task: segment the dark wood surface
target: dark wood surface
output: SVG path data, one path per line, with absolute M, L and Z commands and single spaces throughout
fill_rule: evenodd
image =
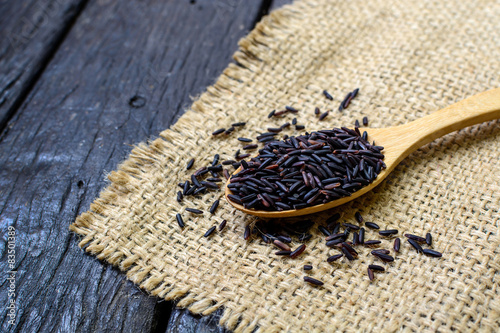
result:
M 69 232 L 68 227 L 80 213 L 87 210 L 106 183 L 105 176 L 127 157 L 132 145 L 156 136 L 175 121 L 191 103 L 192 97 L 200 94 L 212 83 L 231 60 L 238 42 L 273 5 L 271 0 L 161 0 L 139 1 L 97 0 L 93 1 L 49 0 L 0 1 L 2 35 L 8 39 L 23 29 L 23 21 L 44 7 L 48 20 L 33 25 L 19 45 L 2 40 L 0 58 L 0 188 L 1 272 L 9 271 L 6 260 L 7 228 L 12 225 L 16 230 L 16 317 L 14 325 L 9 325 L 6 306 L 0 309 L 1 332 L 213 332 L 224 331 L 218 325 L 218 314 L 202 318 L 174 308 L 173 303 L 149 296 L 126 279 L 124 274 L 86 254 L 76 246 L 79 238 Z M 1 280 L 0 302 L 7 305 L 7 281 Z

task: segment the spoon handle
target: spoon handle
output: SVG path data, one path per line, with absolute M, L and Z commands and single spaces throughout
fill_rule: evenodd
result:
M 417 149 L 448 133 L 476 124 L 500 118 L 500 88 L 496 88 L 473 96 L 426 116 L 406 124 L 391 128 L 394 133 L 395 145 L 395 150 L 399 150 L 396 155 L 398 156 L 397 163 Z

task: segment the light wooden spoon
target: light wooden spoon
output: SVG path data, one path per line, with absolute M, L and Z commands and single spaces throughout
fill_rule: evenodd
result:
M 227 195 L 232 193 L 226 185 L 225 195 L 228 202 L 237 209 L 252 215 L 269 218 L 280 218 L 304 215 L 330 209 L 350 201 L 368 192 L 381 183 L 394 168 L 408 155 L 422 146 L 446 134 L 475 124 L 500 118 L 500 87 L 475 95 L 429 115 L 403 125 L 377 129 L 373 128 L 360 128 L 360 132 L 367 131 L 369 140 L 374 140 L 377 145 L 384 147 L 386 169 L 381 171 L 375 180 L 370 184 L 355 192 L 350 197 L 345 197 L 325 203 L 297 210 L 271 211 L 248 209 L 227 199 Z M 241 167 L 233 173 L 239 173 Z

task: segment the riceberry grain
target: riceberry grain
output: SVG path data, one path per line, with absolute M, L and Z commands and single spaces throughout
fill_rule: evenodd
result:
M 211 215 L 212 214 L 213 215 L 218 207 L 219 205 L 220 200 L 218 198 L 212 205 L 209 211 Z
M 183 198 L 183 194 L 182 191 L 178 191 L 177 194 L 177 201 L 180 202 L 181 202 Z
M 247 145 L 242 148 L 245 150 L 252 150 L 258 148 L 258 145 L 256 144 L 249 144 L 251 145 Z
M 327 258 L 327 262 L 331 263 L 332 262 L 336 261 L 344 256 L 342 255 L 344 254 L 335 254 L 337 255 L 333 255 Z
M 360 227 L 359 236 L 358 243 L 362 245 L 364 244 L 365 233 L 365 229 L 362 227 L 361 229 Z
M 293 259 L 297 257 L 305 251 L 306 245 L 305 244 L 301 244 L 299 247 L 290 253 L 290 257 Z
M 359 212 L 356 212 L 355 215 L 355 219 L 356 219 L 358 223 L 363 223 L 364 219 L 363 218 Z
M 321 111 L 320 110 L 317 106 L 314 111 L 315 115 L 319 115 Z
M 325 90 L 323 90 L 323 95 L 329 100 L 333 100 L 333 97 Z
M 304 276 L 303 280 L 311 284 L 318 286 L 322 286 L 324 283 L 322 281 L 312 278 L 313 277 Z
M 187 170 L 191 169 L 194 164 L 195 159 L 193 158 L 189 160 L 187 164 L 186 169 Z
M 293 118 L 292 123 L 292 125 L 297 125 L 297 118 Z
M 244 232 L 243 236 L 244 240 L 248 240 L 251 234 L 251 230 L 249 226 L 247 225 L 244 230 Z
M 277 255 L 282 256 L 290 256 L 292 252 L 290 251 L 281 250 L 274 253 Z
M 382 242 L 379 240 L 367 240 L 369 241 L 365 241 L 364 244 L 365 245 L 369 246 L 374 245 L 380 244 Z
M 327 112 L 322 113 L 319 118 L 320 121 L 324 120 L 329 114 L 329 111 L 325 111 Z
M 365 224 L 368 228 L 373 229 L 378 229 L 381 227 L 377 226 L 379 225 L 373 222 L 365 222 Z
M 212 133 L 213 136 L 218 135 L 224 132 L 226 130 L 223 128 L 221 128 L 213 132 Z
M 301 130 L 305 129 L 305 126 L 303 125 L 295 125 L 295 129 L 297 130 Z
M 385 271 L 385 268 L 381 266 L 372 264 L 368 266 L 371 270 L 376 271 Z
M 356 119 L 355 122 L 355 127 L 359 128 L 360 126 L 359 120 Z
M 190 212 L 194 214 L 203 214 L 203 212 L 204 211 L 193 208 L 186 208 L 186 211 Z
M 308 271 L 313 269 L 313 266 L 311 265 L 304 265 L 303 268 L 305 271 Z
M 367 270 L 368 276 L 370 280 L 370 281 L 374 280 L 374 274 L 372 269 L 368 268 Z
M 268 115 L 268 118 L 272 118 L 275 114 L 276 110 L 271 111 Z
M 184 228 L 185 225 L 181 215 L 178 213 L 177 215 L 176 213 L 176 218 L 179 226 L 182 228 Z
M 346 227 L 350 228 L 352 230 L 359 230 L 360 228 L 359 226 L 351 224 L 352 223 L 343 223 L 343 226 Z
M 413 240 L 417 242 L 422 243 L 426 242 L 426 238 L 423 238 L 423 237 L 411 234 L 407 234 L 409 233 L 403 235 L 409 239 Z
M 277 239 L 276 238 L 273 242 L 273 244 L 282 250 L 287 251 L 291 251 L 291 248 L 286 244 Z
M 439 252 L 431 249 L 423 249 L 423 253 L 428 256 L 435 257 L 442 257 L 442 253 Z
M 419 243 L 413 239 L 409 238 L 407 240 L 418 253 L 423 253 L 423 250 Z
M 247 125 L 246 124 L 246 122 L 239 122 L 231 124 L 231 126 L 235 127 L 239 127 Z
M 225 227 L 227 223 L 227 222 L 228 221 L 224 220 L 220 223 L 219 227 L 219 231 L 222 231 Z
M 295 109 L 295 108 L 290 106 L 286 106 L 285 108 L 288 112 L 297 113 L 298 113 L 299 110 Z
M 364 127 L 368 126 L 368 117 L 364 116 L 366 117 L 363 117 L 362 121 L 363 125 L 364 126 L 366 126 Z
M 381 236 L 389 236 L 394 235 L 398 233 L 398 230 L 396 229 L 388 229 L 386 230 L 380 230 L 379 233 Z
M 208 237 L 213 233 L 216 228 L 216 226 L 212 226 L 212 227 L 208 229 L 204 235 L 204 237 Z
M 251 139 L 246 138 L 242 137 L 237 138 L 237 140 L 241 142 L 246 142 L 246 143 L 254 141 Z
M 400 248 L 400 238 L 396 238 L 394 242 L 394 250 L 395 252 L 399 252 Z
M 431 246 L 432 244 L 432 237 L 431 233 L 427 233 L 426 236 L 426 241 L 427 245 Z

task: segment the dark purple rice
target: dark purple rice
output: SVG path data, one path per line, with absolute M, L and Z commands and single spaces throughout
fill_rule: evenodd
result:
M 353 241 L 352 239 L 353 245 L 358 245 L 359 243 L 359 236 L 357 232 L 354 232 L 353 235 Z
M 423 238 L 423 237 L 411 234 L 407 234 L 409 233 L 405 234 L 404 235 L 404 236 L 417 242 L 422 243 L 426 242 L 426 238 Z
M 212 205 L 209 211 L 212 215 L 214 214 L 219 205 L 220 200 L 218 198 Z
M 251 145 L 247 145 L 242 148 L 245 150 L 252 150 L 258 148 L 258 145 L 256 144 L 249 144 Z
M 432 244 L 432 237 L 431 233 L 427 233 L 426 236 L 426 241 L 427 245 L 431 246 Z
M 288 256 L 290 256 L 292 252 L 290 251 L 281 250 L 274 253 L 277 255 Z
M 244 126 L 246 125 L 246 122 L 239 122 L 231 124 L 231 126 L 235 127 Z
M 370 268 L 367 269 L 369 280 L 370 278 L 370 281 L 374 280 L 374 274 L 372 269 Z
M 344 256 L 342 255 L 344 254 L 336 254 L 338 255 L 333 255 L 329 257 L 328 256 L 327 262 L 331 263 L 332 262 L 336 261 Z
M 318 286 L 322 286 L 324 284 L 323 282 L 313 278 L 312 277 L 304 276 L 303 280 L 311 284 Z
M 189 160 L 187 164 L 186 169 L 187 170 L 191 169 L 194 164 L 195 159 L 193 158 Z
M 292 125 L 297 125 L 297 118 L 293 118 L 292 123 Z
M 303 268 L 305 271 L 308 271 L 313 269 L 313 266 L 311 265 L 304 265 Z
M 248 240 L 251 234 L 251 230 L 249 226 L 247 225 L 244 230 L 244 234 L 243 236 L 244 240 Z
M 385 249 L 379 249 L 371 251 L 372 254 L 376 253 L 389 254 L 390 254 L 390 251 Z
M 305 244 L 301 244 L 299 247 L 290 253 L 290 257 L 293 259 L 297 257 L 305 251 L 306 245 Z
M 353 255 L 344 247 L 342 247 L 341 250 L 345 256 L 349 261 L 353 261 L 355 259 Z
M 410 238 L 407 239 L 407 240 L 412 246 L 413 247 L 414 247 L 417 252 L 422 253 L 423 253 L 423 249 L 422 248 L 418 242 Z
M 368 117 L 364 116 L 366 117 L 363 117 L 362 121 L 363 125 L 364 126 L 366 126 L 364 127 L 368 126 Z
M 359 236 L 358 243 L 362 245 L 364 244 L 365 233 L 365 229 L 362 227 L 359 232 Z
M 228 170 L 226 169 L 224 169 L 223 172 L 224 177 L 228 180 L 230 179 L 230 175 Z
M 219 227 L 219 231 L 222 231 L 225 227 L 227 223 L 227 222 L 228 221 L 224 220 L 220 223 Z
M 276 238 L 273 242 L 274 245 L 281 249 L 285 251 L 291 251 L 291 248 L 286 244 L 277 239 Z
M 282 131 L 282 128 L 267 128 L 268 132 L 274 133 L 278 133 Z
M 286 106 L 285 108 L 288 112 L 297 113 L 298 113 L 299 110 L 296 109 L 290 106 Z
M 398 233 L 398 230 L 396 229 L 388 229 L 386 230 L 380 230 L 379 233 L 381 236 L 389 236 L 394 235 Z
M 323 95 L 329 100 L 333 100 L 333 97 L 325 90 L 323 90 Z
M 345 223 L 344 221 L 343 226 L 346 227 L 347 227 L 351 229 L 352 230 L 359 230 L 360 228 L 359 226 L 351 224 L 352 223 Z
M 248 154 L 242 154 L 237 157 L 238 160 L 241 160 L 246 158 L 250 156 L 252 154 L 246 153 Z
M 325 236 L 330 236 L 330 231 L 326 228 L 323 226 L 318 226 L 318 230 L 322 232 Z
M 358 256 L 358 252 L 354 250 L 350 244 L 346 242 L 343 242 L 342 245 L 343 248 L 347 249 L 351 255 L 356 256 L 354 257 Z
M 224 161 L 220 164 L 225 165 L 230 165 L 234 163 L 236 163 L 236 161 L 232 160 L 227 160 L 225 161 Z
M 211 165 L 212 167 L 217 165 L 219 161 L 220 157 L 220 155 L 219 154 L 215 154 Z
M 315 115 L 319 115 L 321 111 L 320 110 L 317 106 L 314 111 Z
M 362 139 L 356 131 L 346 128 L 322 130 L 280 141 L 269 142 L 259 151 L 259 155 L 243 162 L 241 170 L 230 178 L 229 190 L 236 195 L 247 209 L 278 211 L 298 209 L 331 201 L 347 196 L 373 181 L 378 176 L 371 165 L 365 167 L 371 172 L 360 173 L 355 178 L 351 177 L 359 167 L 357 163 L 366 160 L 375 165 L 380 161 L 383 156 L 380 152 L 381 147 L 373 146 L 367 141 Z M 272 203 L 265 198 L 264 194 L 275 196 Z M 264 180 L 268 182 L 264 185 L 258 183 Z M 248 197 L 251 192 L 256 197 Z M 237 159 L 241 159 L 243 155 L 239 155 Z M 257 198 L 258 193 L 262 196 Z
M 204 237 L 208 237 L 213 233 L 216 228 L 216 226 L 212 226 L 212 227 L 208 229 L 204 235 Z
M 253 140 L 251 139 L 240 137 L 236 139 L 239 141 L 242 142 L 252 142 Z
M 355 214 L 355 218 L 358 223 L 363 223 L 364 219 L 363 218 L 359 212 L 356 212 Z
M 400 238 L 396 238 L 394 242 L 394 248 L 395 252 L 399 252 L 400 248 Z
M 376 271 L 385 271 L 385 268 L 381 266 L 372 264 L 368 266 L 371 270 Z
M 373 222 L 365 222 L 365 225 L 370 228 L 373 229 L 378 229 L 381 227 L 377 226 L 379 225 Z
M 355 122 L 355 127 L 359 128 L 360 126 L 359 120 L 356 119 Z
M 327 112 L 322 113 L 319 118 L 320 121 L 324 120 L 329 114 L 329 111 L 325 111 Z
M 268 118 L 272 118 L 275 114 L 276 110 L 274 110 L 270 112 L 268 116 Z
M 235 129 L 234 127 L 231 127 L 225 131 L 224 134 L 228 135 L 232 133 Z
M 368 245 L 367 246 L 380 244 L 382 242 L 379 240 L 367 240 L 369 241 L 365 241 L 364 244 L 364 245 Z
M 295 129 L 297 130 L 301 130 L 305 129 L 305 126 L 303 125 L 295 125 Z
M 376 256 L 376 257 L 385 262 L 392 262 L 394 261 L 394 257 L 390 256 L 390 255 L 377 252 L 373 253 L 372 251 L 372 255 Z
M 186 208 L 186 211 L 190 212 L 194 214 L 203 214 L 203 212 L 204 211 L 193 208 Z
M 211 182 L 216 182 L 214 183 L 221 182 L 222 182 L 222 179 L 218 178 L 209 177 L 211 178 L 207 178 L 206 181 Z
M 221 128 L 213 132 L 212 133 L 213 136 L 218 135 L 224 132 L 225 130 L 225 128 Z
M 179 226 L 181 227 L 179 228 L 184 228 L 185 225 L 183 220 L 181 214 L 177 213 L 176 216 L 177 221 Z
M 433 257 L 442 257 L 442 253 L 439 252 L 431 249 L 423 249 L 423 253 L 426 255 Z
M 183 198 L 183 194 L 182 191 L 178 191 L 177 194 L 177 201 L 180 202 L 181 202 Z
M 280 126 L 280 129 L 284 129 L 290 127 L 290 123 L 288 122 L 284 123 L 284 124 Z M 295 117 L 294 119 L 296 119 Z

